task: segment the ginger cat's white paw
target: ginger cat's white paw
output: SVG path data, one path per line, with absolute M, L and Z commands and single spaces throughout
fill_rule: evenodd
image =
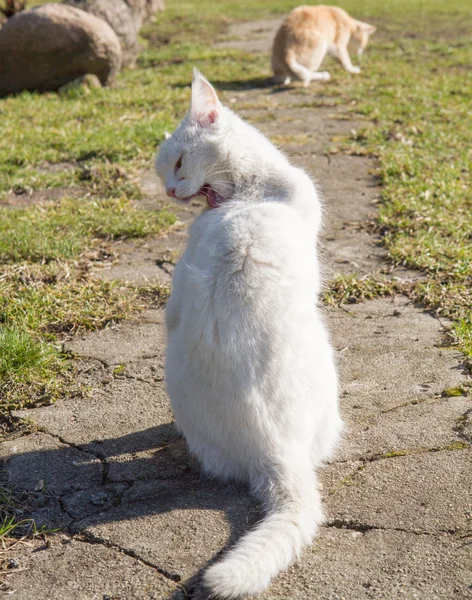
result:
M 356 66 L 353 66 L 350 70 L 349 72 L 353 74 L 357 74 L 361 73 L 361 68 Z
M 322 79 L 322 80 L 327 81 L 331 80 L 331 76 L 329 72 L 325 71 L 319 73 L 323 76 Z

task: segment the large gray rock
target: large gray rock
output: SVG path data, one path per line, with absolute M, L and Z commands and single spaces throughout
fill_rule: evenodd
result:
M 23 90 L 38 91 L 56 90 L 63 85 L 85 74 L 95 74 L 103 85 L 111 83 L 120 68 L 122 55 L 119 41 L 111 27 L 101 19 L 73 7 L 51 3 L 19 13 L 9 20 L 0 30 L 0 96 L 19 92 Z
M 132 67 L 135 63 L 138 51 L 137 38 L 143 23 L 157 12 L 164 10 L 164 0 L 64 0 L 66 4 L 73 6 L 96 16 L 104 20 L 112 27 L 119 39 L 121 44 L 123 55 L 123 65 Z

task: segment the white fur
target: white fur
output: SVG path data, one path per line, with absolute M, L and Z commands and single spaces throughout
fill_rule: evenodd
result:
M 321 220 L 321 206 L 313 183 L 303 171 L 294 167 L 262 134 L 219 103 L 211 85 L 196 72 L 192 89 L 192 109 L 198 106 L 198 114 L 190 112 L 169 140 L 164 142 L 156 162 L 157 171 L 168 187 L 175 188 L 177 198 L 185 198 L 197 192 L 203 184 L 210 184 L 227 199 L 220 207 L 203 212 L 191 226 L 188 246 L 173 274 L 173 290 L 166 309 L 168 340 L 166 374 L 168 391 L 179 430 L 184 434 L 191 452 L 197 456 L 208 475 L 248 482 L 253 493 L 263 501 L 267 516 L 217 563 L 208 569 L 203 579 L 214 595 L 228 599 L 261 592 L 278 572 L 289 565 L 311 540 L 323 518 L 314 468 L 330 455 L 342 429 L 337 404 L 337 381 L 331 345 L 317 305 L 320 281 L 316 242 Z M 182 155 L 182 167 L 176 170 L 175 164 Z M 206 105 L 209 119 L 201 111 Z

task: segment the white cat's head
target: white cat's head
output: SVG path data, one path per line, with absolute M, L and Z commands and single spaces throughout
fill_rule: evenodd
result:
M 356 28 L 354 31 L 351 39 L 352 39 L 357 47 L 357 52 L 358 56 L 361 56 L 368 43 L 370 36 L 376 31 L 376 27 L 367 23 L 356 21 Z
M 213 87 L 198 71 L 194 70 L 191 94 L 191 106 L 189 112 L 172 135 L 167 134 L 156 159 L 156 170 L 166 188 L 167 195 L 178 200 L 186 202 L 197 196 L 206 196 L 210 206 L 215 207 L 232 196 L 233 186 L 227 164 L 227 146 L 229 142 L 228 119 L 230 111 L 222 106 Z

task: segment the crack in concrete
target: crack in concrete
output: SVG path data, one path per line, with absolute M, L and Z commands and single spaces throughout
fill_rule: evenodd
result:
M 396 527 L 384 527 L 365 523 L 361 523 L 353 520 L 333 519 L 325 522 L 322 526 L 328 528 L 344 529 L 364 533 L 368 531 L 396 531 L 416 535 L 432 535 L 445 534 L 455 536 L 462 536 L 466 533 L 462 530 L 447 529 L 430 531 L 432 530 L 411 529 Z
M 79 534 L 72 537 L 76 540 L 85 543 L 102 545 L 108 548 L 113 549 L 139 561 L 175 583 L 179 583 L 181 580 L 181 576 L 177 573 L 173 573 L 162 568 L 141 556 L 133 550 L 121 546 L 94 534 L 88 531 Z
M 380 411 L 372 416 L 373 419 L 381 415 L 396 411 L 410 406 L 415 406 L 430 402 L 431 404 L 439 402 L 446 399 L 440 395 L 436 395 L 432 397 L 430 396 L 423 398 L 416 398 L 412 400 L 403 403 Z
M 337 461 L 333 461 L 329 464 L 333 465 L 340 464 L 346 464 L 357 461 L 363 463 L 343 478 L 327 492 L 331 495 L 334 495 L 345 486 L 354 485 L 354 479 L 368 464 L 374 462 L 418 454 L 467 450 L 471 448 L 472 446 L 469 442 L 458 441 L 454 441 L 446 447 L 419 448 L 387 452 L 381 454 L 377 454 L 369 457 L 357 457 L 349 459 Z
M 124 372 L 119 375 L 120 376 L 115 376 L 115 379 L 125 379 L 129 380 L 142 382 L 147 384 L 149 385 L 153 385 L 157 383 L 161 383 L 165 380 L 163 376 L 157 376 L 155 379 L 151 380 L 147 379 Z
M 71 527 L 76 520 L 68 511 L 64 504 L 63 497 L 67 495 L 65 492 L 62 496 L 58 496 L 57 498 L 61 511 L 71 519 L 71 524 L 70 522 L 69 527 Z
M 330 461 L 329 465 L 340 465 L 358 461 L 362 462 L 364 466 L 372 462 L 411 455 L 427 453 L 433 453 L 447 451 L 469 450 L 472 446 L 468 441 L 464 441 L 454 440 L 448 446 L 428 447 L 419 447 L 410 449 L 406 449 L 387 451 L 383 453 L 379 453 L 369 456 L 354 456 L 347 459 Z
M 411 455 L 427 453 L 433 453 L 447 451 L 467 450 L 470 446 L 469 442 L 454 441 L 447 446 L 429 447 L 430 448 L 420 447 L 412 449 L 396 450 L 379 454 L 376 454 L 370 457 L 357 459 L 367 462 L 373 462 L 386 459 L 394 458 Z

